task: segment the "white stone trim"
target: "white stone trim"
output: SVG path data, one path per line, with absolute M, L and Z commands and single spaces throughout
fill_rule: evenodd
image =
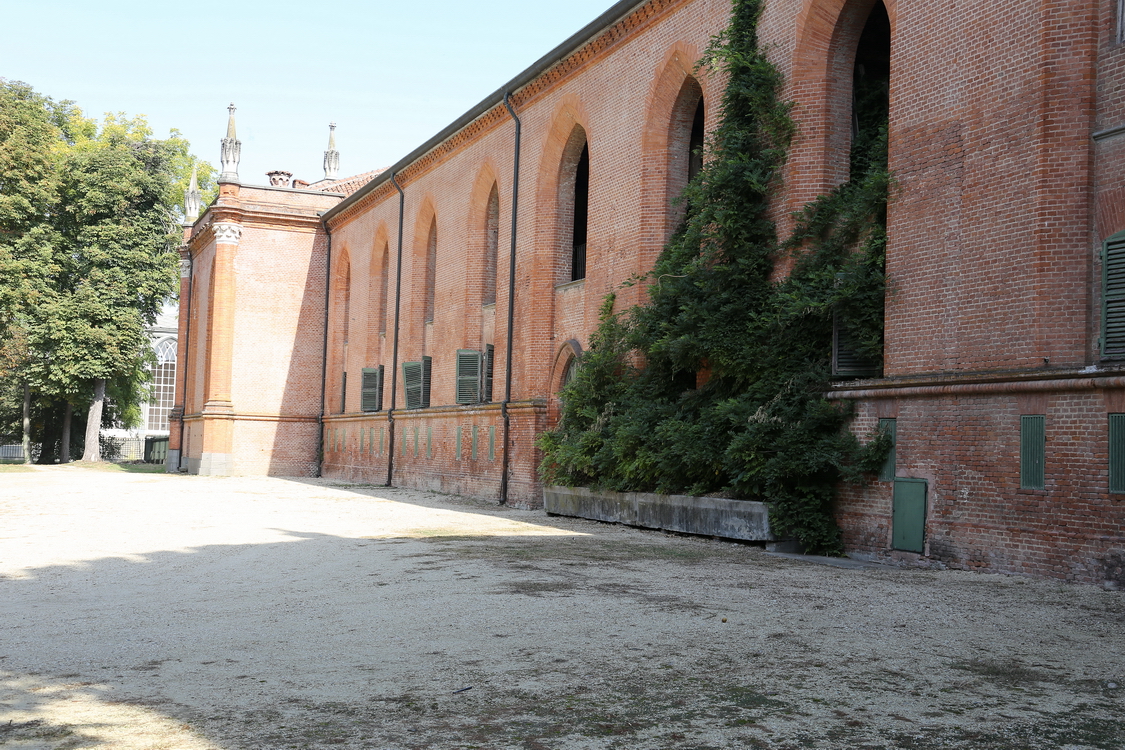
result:
M 240 225 L 232 223 L 214 223 L 213 230 L 217 244 L 229 244 L 238 245 L 243 231 Z

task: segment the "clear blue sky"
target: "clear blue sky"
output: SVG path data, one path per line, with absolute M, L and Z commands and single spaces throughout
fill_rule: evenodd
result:
M 562 4 L 536 0 L 490 0 L 483 2 L 352 0 L 236 0 L 171 3 L 160 0 L 107 0 L 103 1 L 9 0 L 2 5 L 6 39 L 0 47 L 0 77 L 24 81 L 53 99 L 74 99 L 87 115 L 98 117 L 108 111 L 146 115 L 158 138 L 177 128 L 191 141 L 193 153 L 217 166 L 229 102 L 235 102 L 242 153 L 240 176 L 245 183 L 265 184 L 267 171 L 281 168 L 309 181 L 321 179 L 329 122 L 336 122 L 342 175 L 350 175 L 393 164 L 612 5 L 613 0 L 571 0 Z

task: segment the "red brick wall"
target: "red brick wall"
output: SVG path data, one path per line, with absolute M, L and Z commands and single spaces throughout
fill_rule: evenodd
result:
M 862 402 L 853 428 L 863 436 L 874 430 L 880 417 L 896 417 L 898 438 L 896 476 L 928 480 L 928 498 L 925 554 L 921 559 L 954 568 L 1047 576 L 1078 582 L 1125 584 L 1115 570 L 1125 553 L 1125 496 L 1108 493 L 1107 398 L 1102 392 L 1072 393 L 1043 391 L 1038 393 L 993 395 L 969 393 L 941 398 L 910 398 Z M 865 488 L 845 487 L 841 494 L 838 517 L 849 550 L 879 557 L 918 560 L 920 556 L 892 551 L 892 482 L 874 482 Z M 1020 418 L 1023 413 L 1046 415 L 1045 490 L 1020 490 Z

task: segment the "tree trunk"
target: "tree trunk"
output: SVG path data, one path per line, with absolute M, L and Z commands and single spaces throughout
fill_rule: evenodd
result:
M 57 461 L 57 450 L 61 428 L 61 421 L 56 402 L 52 401 L 43 402 L 42 413 L 42 427 L 40 445 L 40 454 L 35 463 L 41 465 L 54 465 Z
M 72 415 L 73 407 L 69 400 L 66 404 L 62 429 L 62 433 L 60 451 L 60 463 L 70 463 L 70 441 L 72 421 Z
M 31 464 L 30 423 L 30 412 L 31 394 L 29 384 L 25 383 L 23 397 L 22 426 L 22 445 L 23 459 L 25 464 Z
M 82 460 L 88 462 L 101 462 L 100 445 L 100 431 L 106 386 L 106 379 L 97 379 L 95 383 L 95 389 L 94 398 L 90 406 L 86 430 L 84 455 Z

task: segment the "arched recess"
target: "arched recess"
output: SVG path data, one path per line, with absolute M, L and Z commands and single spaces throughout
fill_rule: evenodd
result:
M 642 147 L 642 212 L 656 219 L 645 223 L 643 245 L 638 256 L 638 274 L 650 269 L 683 215 L 684 206 L 674 204 L 688 182 L 693 148 L 693 132 L 697 137 L 707 130 L 717 106 L 711 99 L 710 80 L 706 77 L 696 78 L 693 67 L 700 54 L 697 49 L 684 43 L 678 43 L 669 49 L 665 59 L 654 74 L 649 96 Z M 697 115 L 701 116 L 702 122 L 697 124 Z
M 554 284 L 569 282 L 573 278 L 574 200 L 575 179 L 583 150 L 589 144 L 590 132 L 584 108 L 576 96 L 568 95 L 560 102 L 546 136 L 539 165 L 536 206 L 536 234 L 542 243 L 538 245 L 538 265 L 548 265 L 550 270 L 540 278 L 550 278 Z
M 849 154 L 852 136 L 852 105 L 853 79 L 857 48 L 867 20 L 876 4 L 882 1 L 889 17 L 892 41 L 897 24 L 897 0 L 805 0 L 803 8 L 797 19 L 793 65 L 786 96 L 795 102 L 793 116 L 798 124 L 798 131 L 792 147 L 786 175 L 790 211 L 794 210 L 846 181 L 849 175 Z M 891 58 L 891 108 L 894 109 L 894 62 Z M 894 135 L 892 126 L 891 143 L 893 153 Z
M 364 366 L 371 367 L 381 363 L 383 358 L 382 349 L 383 338 L 386 331 L 388 316 L 388 293 L 391 288 L 388 282 L 390 267 L 390 248 L 388 230 L 385 223 L 380 222 L 374 234 L 368 271 L 367 310 L 368 321 L 367 332 L 367 352 Z
M 337 413 L 345 413 L 347 408 L 347 378 L 349 342 L 352 330 L 351 279 L 351 263 L 348 248 L 345 246 L 333 261 L 331 288 L 329 368 L 328 391 L 328 406 L 331 411 Z
M 561 401 L 559 397 L 560 392 L 574 374 L 574 369 L 582 358 L 583 348 L 580 342 L 575 339 L 568 339 L 557 349 L 551 372 L 549 384 L 550 401 L 549 406 L 549 419 L 555 424 L 561 416 Z
M 466 320 L 464 344 L 472 349 L 478 345 L 482 331 L 474 327 L 479 323 L 483 326 L 483 320 L 474 311 L 496 303 L 498 267 L 500 200 L 497 174 L 494 164 L 489 160 L 479 170 L 470 193 L 467 232 L 468 241 L 466 266 L 467 282 L 466 310 L 470 317 Z
M 408 360 L 426 355 L 426 325 L 434 320 L 436 295 L 437 257 L 440 245 L 439 225 L 433 198 L 427 194 L 423 200 L 416 216 L 411 257 L 409 307 L 404 302 L 403 313 L 404 324 L 401 331 L 407 342 Z

